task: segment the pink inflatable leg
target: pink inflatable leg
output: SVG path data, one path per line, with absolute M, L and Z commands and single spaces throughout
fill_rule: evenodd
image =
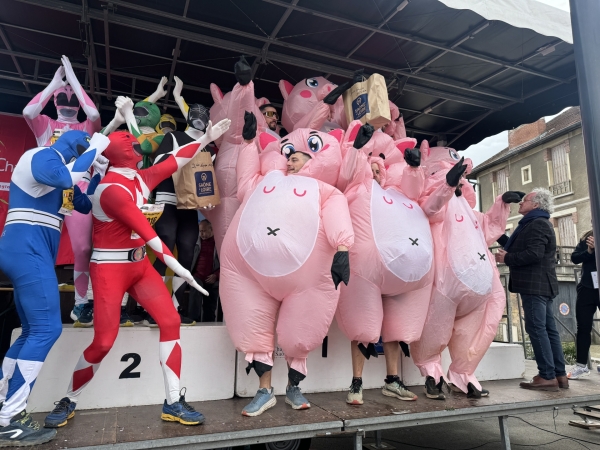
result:
M 327 334 L 337 307 L 339 293 L 334 289 L 333 284 L 328 284 L 310 288 L 300 293 L 291 295 L 283 300 L 281 305 L 277 327 L 278 344 L 282 349 L 291 368 L 305 375 L 307 374 L 306 359 L 309 353 L 320 345 Z
M 77 305 L 87 303 L 87 293 L 89 278 L 89 272 L 92 243 L 92 214 L 83 214 L 73 211 L 72 216 L 65 216 L 65 222 L 68 229 L 74 255 L 74 269 L 75 303 Z
M 384 314 L 382 305 L 381 292 L 378 286 L 354 273 L 351 273 L 350 280 L 348 287 L 342 284 L 339 301 L 336 313 L 336 319 L 339 326 L 348 339 L 352 341 L 357 341 L 365 346 L 369 343 L 377 343 L 381 334 L 381 326 Z
M 466 393 L 468 383 L 471 382 L 479 391 L 482 387 L 474 375 L 478 365 L 495 337 L 506 303 L 505 293 L 498 276 L 495 276 L 493 285 L 492 292 L 485 303 L 475 310 L 461 317 L 456 319 L 454 327 L 455 331 L 448 345 L 452 361 L 448 373 L 448 380 Z
M 441 364 L 441 353 L 446 347 L 452 335 L 456 310 L 456 306 L 451 299 L 446 296 L 434 287 L 432 297 L 420 340 L 412 343 L 411 348 L 411 355 L 422 376 L 430 376 L 434 377 L 437 384 L 444 373 Z
M 226 268 L 221 268 L 221 281 L 219 287 L 224 316 L 230 336 L 237 350 L 249 354 L 273 354 L 275 343 L 275 327 L 277 315 L 281 303 L 270 296 L 255 280 L 245 277 Z
M 412 343 L 418 340 L 421 336 L 426 319 L 433 285 L 429 284 L 424 287 L 417 290 L 395 296 L 383 296 L 383 315 L 382 336 L 383 342 L 402 341 L 408 344 Z

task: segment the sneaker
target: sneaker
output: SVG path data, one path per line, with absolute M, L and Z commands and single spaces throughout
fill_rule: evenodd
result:
M 286 391 L 286 395 L 285 402 L 290 405 L 293 409 L 298 410 L 308 409 L 311 406 L 309 402 L 302 394 L 299 386 L 287 386 Z
M 242 415 L 248 416 L 252 417 L 260 415 L 267 410 L 275 406 L 277 402 L 274 393 L 274 388 L 272 387 L 270 391 L 265 388 L 260 388 L 251 402 L 247 405 L 246 405 L 242 411 Z
M 467 398 L 473 398 L 478 399 L 484 397 L 488 397 L 489 395 L 489 391 L 483 388 L 480 390 L 475 387 L 470 381 L 467 386 L 468 390 L 467 394 Z
M 202 413 L 198 412 L 190 405 L 185 400 L 185 388 L 183 388 L 180 393 L 180 397 L 178 402 L 168 405 L 166 401 L 164 402 L 161 417 L 162 420 L 172 422 L 178 422 L 184 425 L 197 425 L 201 424 L 206 420 Z
M 8 426 L 0 427 L 0 447 L 14 447 L 39 445 L 47 442 L 53 439 L 57 433 L 56 429 L 41 428 L 38 422 L 32 420 L 30 415 L 24 409 L 22 412 L 14 416 Z
M 89 301 L 88 303 L 77 305 L 75 305 L 70 315 L 71 319 L 74 320 L 73 328 L 85 328 L 93 326 L 93 301 Z
M 427 375 L 426 379 L 424 392 L 428 398 L 433 399 L 441 400 L 445 400 L 445 396 L 442 390 L 444 382 L 443 377 L 441 378 L 440 382 L 436 385 L 434 377 L 428 376 Z
M 346 403 L 353 405 L 363 405 L 363 395 L 362 378 L 353 378 L 348 394 L 347 393 Z
M 66 426 L 68 419 L 72 419 L 75 415 L 74 411 L 76 407 L 76 403 L 71 401 L 68 397 L 66 397 L 55 403 L 55 408 L 46 416 L 44 426 L 48 428 L 56 428 Z
M 126 307 L 121 307 L 120 323 L 119 327 L 133 327 L 134 323 L 128 314 L 125 308 Z
M 570 371 L 567 374 L 567 378 L 570 380 L 574 380 L 587 376 L 589 376 L 590 372 L 590 371 L 586 365 L 582 365 L 578 363 L 576 365 L 572 367 Z
M 382 393 L 384 396 L 393 397 L 406 401 L 415 401 L 418 397 L 414 393 L 407 389 L 401 380 L 397 379 L 390 383 L 385 382 L 385 383 L 382 389 Z
M 179 312 L 181 322 L 181 326 L 193 326 L 197 323 L 194 320 L 187 317 L 180 313 Z

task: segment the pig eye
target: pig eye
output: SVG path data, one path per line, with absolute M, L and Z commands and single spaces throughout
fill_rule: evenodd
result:
M 323 142 L 321 138 L 317 135 L 313 135 L 309 137 L 307 142 L 308 144 L 309 149 L 313 152 L 317 152 L 321 150 L 323 146 Z
M 451 158 L 457 161 L 460 160 L 460 155 L 459 157 L 458 153 L 451 149 L 449 149 L 449 154 Z
M 306 79 L 306 85 L 309 87 L 314 88 L 318 87 L 319 84 L 317 80 L 313 78 Z
M 281 148 L 281 154 L 285 156 L 288 160 L 290 157 L 290 156 L 296 152 L 295 149 L 294 145 L 290 143 L 286 144 Z

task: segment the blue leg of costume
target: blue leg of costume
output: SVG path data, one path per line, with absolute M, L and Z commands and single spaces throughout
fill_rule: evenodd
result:
M 53 260 L 46 261 L 39 255 L 18 254 L 18 258 L 7 251 L 0 256 L 0 268 L 11 278 L 15 291 L 15 302 L 22 325 L 22 333 L 8 351 L 2 366 L 2 377 L 0 394 L 5 394 L 4 404 L 0 413 L 0 425 L 6 426 L 14 415 L 25 409 L 27 399 L 47 355 L 62 331 L 58 285 L 53 265 Z

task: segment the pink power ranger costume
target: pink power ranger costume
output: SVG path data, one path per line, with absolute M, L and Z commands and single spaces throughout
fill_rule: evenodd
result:
M 448 172 L 455 172 L 457 167 L 469 171 L 473 164 L 467 158 L 465 166 L 457 153 L 452 148 L 440 147 L 429 148 L 428 141 L 422 141 L 421 151 L 424 168 L 428 177 L 421 207 L 430 219 L 435 251 L 435 271 L 433 292 L 424 328 L 420 340 L 411 345 L 411 354 L 422 375 L 427 377 L 426 383 L 436 384 L 435 388 L 426 391 L 428 397 L 442 400 L 443 373 L 441 362 L 441 351 L 448 346 L 452 360 L 448 373 L 448 380 L 456 389 L 476 398 L 487 394 L 473 374 L 496 334 L 506 300 L 494 259 L 488 247 L 504 233 L 510 207 L 499 196 L 486 214 L 472 210 L 475 205 L 475 193 L 472 186 L 465 180 L 459 181 L 460 172 L 453 187 L 447 179 Z M 457 189 L 458 183 L 462 183 L 462 192 Z
M 23 110 L 23 115 L 35 136 L 39 146 L 51 146 L 51 139 L 55 130 L 67 131 L 72 130 L 82 130 L 92 135 L 101 129 L 99 112 L 80 84 L 67 57 L 63 56 L 61 60 L 62 64 L 56 72 L 50 84 L 41 92 L 34 97 Z M 89 279 L 89 267 L 91 251 L 92 215 L 73 211 L 71 215 L 66 215 L 64 222 L 68 229 L 74 256 L 74 277 L 76 306 L 87 302 L 87 291 Z M 52 95 L 57 112 L 57 120 L 51 118 L 41 113 Z M 90 180 L 89 175 L 77 183 L 82 192 L 86 192 Z M 84 122 L 78 122 L 77 116 L 81 104 L 87 118 Z M 66 83 L 62 80 L 66 76 Z

